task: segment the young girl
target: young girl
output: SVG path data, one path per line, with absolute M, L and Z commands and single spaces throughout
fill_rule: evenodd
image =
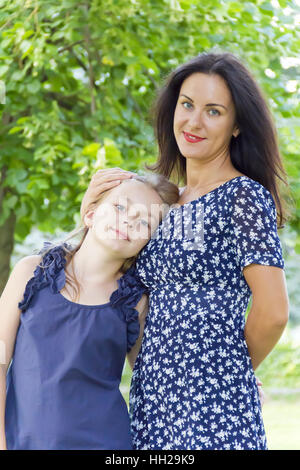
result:
M 50 247 L 40 255 L 25 257 L 16 264 L 0 300 L 0 338 L 6 346 L 6 361 L 2 366 L 0 380 L 0 416 L 1 420 L 0 439 L 1 449 L 132 449 L 127 407 L 119 389 L 126 352 L 129 352 L 130 363 L 134 362 L 136 351 L 134 346 L 139 336 L 139 314 L 143 315 L 147 304 L 146 289 L 135 280 L 133 262 L 138 253 L 147 242 L 163 216 L 166 209 L 178 200 L 178 188 L 166 179 L 157 175 L 140 176 L 136 175 L 104 193 L 100 200 L 92 202 L 86 209 L 84 217 L 84 232 L 81 242 L 74 249 L 66 243 Z M 5 375 L 12 356 L 12 361 L 7 374 L 7 392 L 5 397 L 6 380 Z

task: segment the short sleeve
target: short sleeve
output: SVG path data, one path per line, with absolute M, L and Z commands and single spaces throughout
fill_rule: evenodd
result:
M 64 269 L 66 262 L 65 256 L 66 254 L 64 247 L 70 250 L 72 246 L 65 243 L 56 246 L 46 241 L 44 244 L 43 248 L 38 254 L 42 255 L 42 260 L 36 268 L 33 276 L 26 285 L 23 300 L 19 302 L 18 306 L 22 312 L 25 312 L 37 291 L 38 291 L 48 285 L 53 293 L 59 292 L 65 284 L 65 274 Z
M 277 231 L 276 207 L 272 195 L 262 186 L 257 183 L 258 186 L 246 186 L 238 187 L 234 196 L 232 203 L 231 221 L 232 243 L 237 263 L 242 272 L 244 267 L 253 263 L 257 264 L 273 266 L 284 268 L 284 261 L 282 255 L 282 246 Z

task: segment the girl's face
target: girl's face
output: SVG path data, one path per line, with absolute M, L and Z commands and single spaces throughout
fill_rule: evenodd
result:
M 145 183 L 132 179 L 130 180 L 125 180 L 118 186 L 110 191 L 101 201 L 97 208 L 88 212 L 84 219 L 86 224 L 89 228 L 94 240 L 101 244 L 118 256 L 125 259 L 136 255 L 146 244 L 157 227 L 161 219 L 163 207 L 163 202 L 157 192 Z
M 228 152 L 231 138 L 238 135 L 239 131 L 235 124 L 235 110 L 231 94 L 224 80 L 218 75 L 211 75 L 200 73 L 194 73 L 187 78 L 182 84 L 175 110 L 173 128 L 175 137 L 181 154 L 187 158 L 194 158 L 206 161 Z

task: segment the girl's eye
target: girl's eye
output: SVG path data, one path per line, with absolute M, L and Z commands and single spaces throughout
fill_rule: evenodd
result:
M 124 211 L 125 210 L 125 206 L 121 205 L 122 204 L 117 204 L 115 205 L 119 211 Z
M 186 102 L 186 101 L 182 103 L 183 107 L 187 109 L 191 109 L 192 108 L 192 104 L 190 102 Z
M 217 109 L 213 109 L 213 108 L 209 110 L 208 113 L 209 114 L 212 116 L 216 116 L 220 115 L 220 113 Z
M 141 220 L 142 225 L 146 226 L 144 227 L 149 227 L 149 223 L 145 220 L 143 220 L 145 219 Z

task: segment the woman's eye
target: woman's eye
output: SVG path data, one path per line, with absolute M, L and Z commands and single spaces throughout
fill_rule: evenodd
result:
M 207 112 L 212 116 L 216 116 L 220 115 L 220 112 L 216 109 L 211 109 Z
M 184 108 L 189 109 L 193 108 L 192 107 L 192 104 L 188 102 L 183 102 L 182 104 Z

